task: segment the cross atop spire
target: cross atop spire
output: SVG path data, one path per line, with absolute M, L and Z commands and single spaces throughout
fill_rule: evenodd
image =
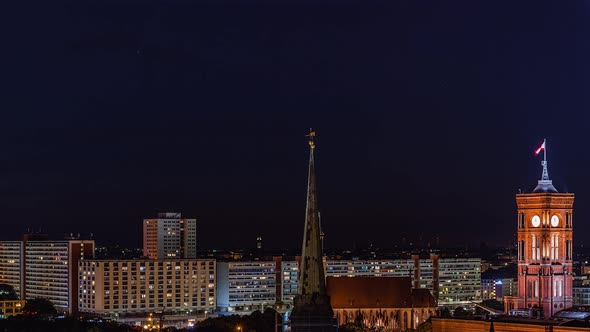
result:
M 306 135 L 306 137 L 309 137 L 309 144 L 312 150 L 313 149 L 315 148 L 315 144 L 314 140 L 316 135 L 315 131 L 311 130 L 313 129 L 311 128 L 310 127 L 309 134 Z

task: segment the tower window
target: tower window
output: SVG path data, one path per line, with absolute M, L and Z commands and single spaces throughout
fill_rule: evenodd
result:
M 525 222 L 524 213 L 519 213 L 518 218 L 518 227 L 520 228 L 524 228 L 525 224 Z
M 540 242 L 539 244 L 540 237 L 537 235 L 532 235 L 531 239 L 532 259 L 533 260 L 540 260 L 541 258 L 541 253 Z
M 551 259 L 554 260 L 558 260 L 559 258 L 559 236 L 557 235 L 552 235 L 551 238 Z

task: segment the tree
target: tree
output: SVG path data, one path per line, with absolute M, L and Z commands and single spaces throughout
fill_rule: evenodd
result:
M 452 317 L 450 309 L 448 307 L 444 307 L 440 309 L 440 316 L 444 318 L 447 318 Z
M 453 312 L 453 316 L 456 317 L 462 317 L 469 316 L 470 314 L 469 312 L 462 307 L 457 307 Z
M 48 316 L 55 315 L 57 312 L 54 305 L 50 300 L 42 298 L 37 298 L 28 300 L 27 299 L 24 309 L 25 314 L 34 315 Z
M 350 322 L 340 326 L 338 330 L 340 331 L 338 332 L 364 332 L 368 330 L 368 329 L 362 326 L 359 326 L 358 324 Z
M 421 324 L 417 327 L 416 332 L 432 332 L 432 324 L 430 319 Z
M 495 299 L 488 299 L 490 300 L 485 300 L 481 302 L 481 305 L 497 310 L 504 311 L 504 303 Z

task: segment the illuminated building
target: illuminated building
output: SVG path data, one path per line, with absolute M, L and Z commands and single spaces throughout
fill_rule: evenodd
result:
M 196 258 L 196 236 L 197 232 L 196 219 L 182 218 L 181 213 L 159 213 L 155 219 L 144 219 L 143 224 L 143 246 L 144 256 L 151 259 L 184 258 Z
M 44 298 L 50 300 L 58 311 L 70 313 L 76 313 L 78 306 L 78 261 L 94 258 L 94 240 L 64 240 L 60 241 L 25 241 L 25 275 L 25 291 L 26 299 Z
M 496 280 L 494 279 L 482 279 L 481 282 L 481 299 L 484 300 L 496 299 L 496 291 L 497 293 L 496 286 Z
M 22 278 L 23 268 L 22 260 L 23 254 L 23 241 L 4 241 L 0 243 L 0 284 L 10 285 L 19 297 L 20 298 L 24 298 L 24 288 L 23 283 L 24 279 Z
M 0 242 L 0 282 L 12 286 L 21 299 L 27 299 L 42 298 L 50 300 L 59 312 L 74 313 L 77 309 L 77 292 L 78 274 L 77 267 L 79 260 L 94 258 L 94 240 L 66 240 L 50 241 L 44 236 L 25 234 L 23 241 L 6 241 Z
M 411 277 L 351 277 L 347 278 L 327 277 L 327 289 L 330 296 L 331 304 L 338 321 L 338 325 L 343 325 L 349 323 L 355 324 L 360 319 L 367 329 L 383 331 L 401 331 L 414 330 L 436 312 L 437 306 L 433 296 L 427 289 L 412 289 Z
M 276 265 L 274 261 L 251 261 L 247 262 L 217 262 L 217 305 L 219 313 L 248 313 L 257 310 L 263 311 L 266 306 L 274 307 L 276 300 Z
M 533 192 L 516 194 L 516 200 L 518 212 L 517 224 L 518 236 L 518 297 L 505 297 L 505 307 L 507 311 L 514 309 L 535 309 L 541 317 L 549 318 L 559 311 L 572 307 L 573 302 L 572 285 L 573 287 L 572 272 L 573 214 L 574 193 L 559 193 L 553 185 L 548 175 L 547 162 L 545 157 L 542 163 L 542 176 Z
M 424 288 L 430 290 L 440 306 L 452 306 L 469 304 L 473 301 L 480 301 L 481 259 L 477 258 L 440 258 L 436 255 L 431 255 L 430 259 L 422 259 L 415 255 L 410 259 L 376 260 L 328 260 L 326 270 L 327 276 L 342 277 L 374 276 L 379 277 L 411 277 L 413 288 Z
M 299 269 L 299 265 L 297 261 L 282 261 L 280 267 L 280 278 L 277 279 L 277 283 L 280 291 L 279 298 L 281 299 L 281 303 L 285 305 L 287 309 L 291 308 L 295 297 L 297 295 L 298 281 Z
M 590 306 L 590 280 L 583 277 L 583 279 L 578 279 L 573 281 L 573 305 L 583 305 Z
M 480 300 L 481 282 L 481 260 L 478 258 L 446 258 L 439 260 L 438 276 L 439 284 L 438 302 L 439 306 L 448 306 L 467 305 Z
M 551 320 L 533 319 L 524 320 L 512 317 L 504 319 L 502 317 L 491 320 L 478 320 L 471 317 L 462 319 L 432 317 L 432 332 L 488 332 L 492 331 L 503 332 L 590 332 L 590 328 L 585 325 L 583 317 L 587 317 L 588 312 L 572 312 L 570 315 L 581 318 L 575 319 Z
M 214 312 L 216 305 L 215 280 L 216 271 L 215 260 L 209 259 L 170 259 L 162 260 L 143 259 L 139 260 L 85 260 L 80 262 L 79 311 L 88 313 L 119 316 L 152 313 L 158 310 L 166 312 L 193 313 Z
M 492 299 L 501 300 L 506 296 L 515 296 L 517 293 L 517 284 L 516 280 L 512 278 L 494 279 L 485 279 L 481 278 L 481 300 L 488 300 Z
M 386 277 L 410 277 L 414 288 L 429 289 L 436 300 L 441 296 L 443 297 L 437 303 L 441 306 L 449 306 L 466 305 L 481 299 L 481 258 L 440 258 L 436 255 L 431 255 L 430 258 L 421 258 L 414 256 L 410 259 L 357 260 L 327 260 L 325 269 L 326 277 L 359 277 L 363 276 Z M 299 265 L 298 261 L 282 261 L 279 256 L 274 258 L 280 273 L 277 279 L 277 300 L 288 308 L 292 305 L 298 286 Z M 506 290 L 515 289 L 515 285 L 513 284 Z
M 25 301 L 18 298 L 17 294 L 14 289 L 10 286 L 5 284 L 0 284 L 0 319 L 20 314 L 23 312 Z

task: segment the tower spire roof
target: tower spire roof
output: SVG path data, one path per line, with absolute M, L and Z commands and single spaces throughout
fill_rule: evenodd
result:
M 546 140 L 544 140 L 542 145 L 542 149 L 544 153 L 544 157 L 541 163 L 542 167 L 542 175 L 540 180 L 538 180 L 538 184 L 533 191 L 535 193 L 541 192 L 556 193 L 559 191 L 553 186 L 552 181 L 549 177 L 548 172 L 547 159 Z
M 317 199 L 314 157 L 315 144 L 314 140 L 316 133 L 310 129 L 309 135 L 308 133 L 310 150 L 305 221 L 300 268 L 298 293 L 294 305 L 293 314 L 301 316 L 322 316 L 331 317 L 333 313 L 326 290 L 323 262 L 323 255 L 321 241 L 321 232 Z

